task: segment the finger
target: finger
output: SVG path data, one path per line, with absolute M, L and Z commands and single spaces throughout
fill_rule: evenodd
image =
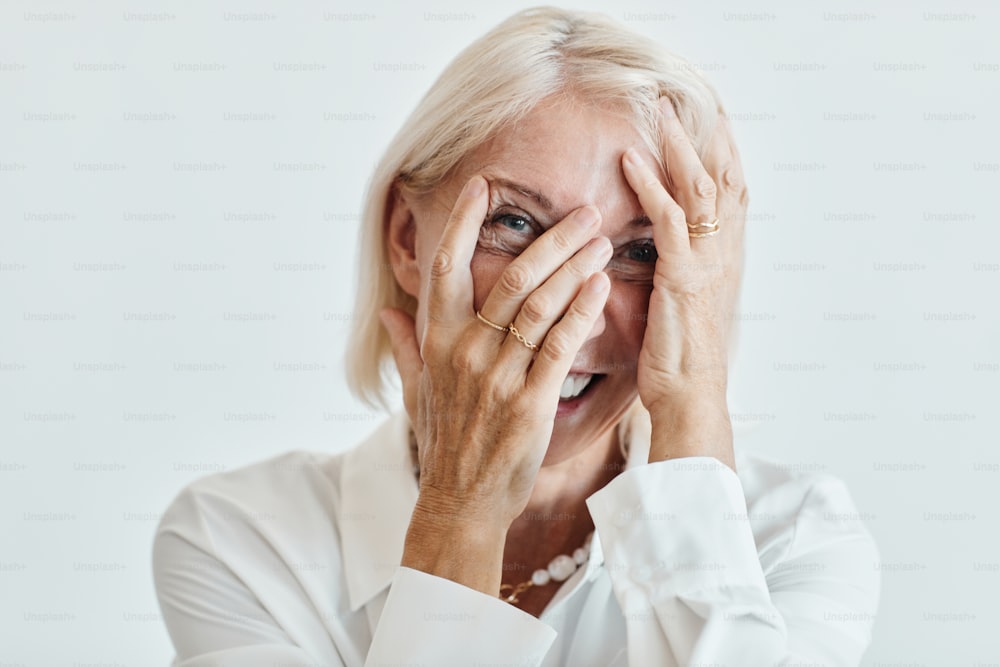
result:
M 571 368 L 577 353 L 586 341 L 596 322 L 602 313 L 610 291 L 610 278 L 602 270 L 593 274 L 587 279 L 565 315 L 548 333 L 536 356 L 528 375 L 526 386 L 529 390 L 548 391 L 561 386 Z
M 723 126 L 725 130 L 725 136 L 728 143 L 735 162 L 741 165 L 741 154 L 737 145 L 731 123 L 726 115 L 721 115 L 720 122 Z
M 729 316 L 732 328 L 736 329 L 739 321 L 733 321 L 731 316 L 739 295 L 744 257 L 744 236 L 748 196 L 740 158 L 733 138 L 731 126 L 724 115 L 720 115 L 716 128 L 706 152 L 704 165 L 718 185 L 717 208 L 721 228 L 725 229 L 725 234 L 719 240 L 719 254 L 727 275 L 726 281 L 725 314 Z
M 744 217 L 739 211 L 746 208 L 747 200 L 747 190 L 740 156 L 733 135 L 731 126 L 725 115 L 719 115 L 715 129 L 705 151 L 704 166 L 717 185 L 717 214 L 720 219 L 720 226 L 726 228 L 728 237 L 731 228 L 734 236 L 741 236 L 743 231 Z
M 723 181 L 726 170 L 730 168 L 734 158 L 733 149 L 728 136 L 728 127 L 724 117 L 720 115 L 708 145 L 705 151 L 705 156 L 702 162 L 705 169 L 718 186 L 725 185 Z M 720 197 L 724 194 L 725 187 L 721 187 L 718 193 Z
M 731 133 L 731 128 L 725 117 L 720 115 L 714 132 L 707 148 L 703 163 L 706 170 L 717 185 L 717 194 L 716 205 L 721 227 L 725 228 L 728 236 L 742 237 L 744 217 L 733 213 L 739 209 L 739 205 L 746 205 L 746 189 L 740 157 Z
M 426 295 L 428 324 L 448 322 L 467 322 L 472 310 L 473 296 L 473 286 L 470 265 L 475 250 L 480 228 L 488 210 L 488 183 L 482 176 L 475 175 L 469 180 L 458 197 L 447 222 L 432 262 Z
M 534 240 L 523 252 L 506 267 L 481 308 L 480 313 L 494 322 L 506 325 L 514 320 L 526 298 L 556 271 L 596 234 L 600 221 L 600 212 L 594 206 L 585 206 L 575 211 Z
M 638 197 L 640 205 L 652 222 L 653 238 L 658 254 L 674 261 L 683 261 L 689 257 L 691 249 L 685 213 L 668 193 L 655 173 L 633 148 L 628 148 L 622 159 L 623 169 L 627 181 Z
M 711 223 L 716 219 L 716 200 L 717 188 L 716 183 L 703 165 L 679 119 L 669 98 L 663 97 L 660 100 L 660 126 L 661 150 L 666 170 L 667 186 L 673 197 L 685 213 L 687 222 L 692 224 Z
M 599 236 L 589 242 L 540 286 L 526 298 L 514 321 L 515 331 L 537 345 L 541 345 L 550 329 L 564 314 L 580 291 L 581 287 L 592 274 L 602 271 L 611 257 L 613 248 L 607 237 Z M 498 365 L 509 368 L 514 372 L 523 372 L 527 361 L 531 360 L 535 352 L 513 333 L 509 333 L 502 346 L 497 361 Z
M 725 230 L 724 235 L 717 240 L 720 256 L 734 268 L 737 275 L 742 262 L 746 201 L 746 188 L 743 178 L 742 167 L 732 139 L 730 128 L 724 116 L 720 116 L 715 130 L 707 148 L 704 163 L 705 168 L 716 182 L 718 186 L 716 205 L 720 228 Z
M 387 308 L 381 311 L 379 316 L 389 336 L 393 354 L 402 382 L 404 405 L 411 419 L 411 423 L 415 423 L 418 385 L 423 369 L 423 362 L 420 355 L 413 318 L 402 310 Z

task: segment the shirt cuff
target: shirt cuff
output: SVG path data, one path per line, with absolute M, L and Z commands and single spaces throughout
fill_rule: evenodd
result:
M 739 478 L 729 467 L 712 457 L 687 457 L 643 465 L 624 472 L 587 500 L 616 595 L 624 612 L 639 612 L 667 599 L 691 598 L 705 601 L 753 601 L 770 607 L 766 581 L 762 572 L 747 512 L 745 497 Z
M 366 667 L 377 667 L 381 665 L 422 664 L 466 666 L 472 664 L 493 664 L 540 665 L 557 635 L 551 626 L 505 602 L 447 579 L 410 568 L 400 566 L 394 575 L 389 593 L 369 651 Z

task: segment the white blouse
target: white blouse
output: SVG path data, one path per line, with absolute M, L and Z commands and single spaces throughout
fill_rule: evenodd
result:
M 408 420 L 400 411 L 358 447 L 340 454 L 294 451 L 258 463 L 196 479 L 178 494 L 160 521 L 153 548 L 153 567 L 159 604 L 176 652 L 174 667 L 463 666 L 628 667 L 796 665 L 857 665 L 868 644 L 879 597 L 879 555 L 842 482 L 828 475 L 804 474 L 737 452 L 737 473 L 712 457 L 692 457 L 648 464 L 649 422 L 633 415 L 623 422 L 621 434 L 630 447 L 628 468 L 586 501 L 596 527 L 588 560 L 562 585 L 538 619 L 501 600 L 443 578 L 400 566 L 405 534 L 418 491 L 409 451 Z

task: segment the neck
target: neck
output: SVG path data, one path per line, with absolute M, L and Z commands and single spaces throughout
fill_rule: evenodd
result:
M 623 470 L 625 463 L 618 441 L 617 428 L 613 427 L 596 442 L 571 458 L 540 468 L 531 496 L 524 510 L 512 523 L 508 532 L 508 540 L 522 541 L 526 544 L 552 543 L 572 545 L 573 549 L 593 527 L 585 501 L 591 495 L 602 488 Z

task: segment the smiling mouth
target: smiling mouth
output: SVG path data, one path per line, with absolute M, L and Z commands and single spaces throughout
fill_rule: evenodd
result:
M 604 375 L 592 374 L 570 373 L 565 379 L 560 390 L 560 401 L 570 401 L 580 397 L 590 389 Z

